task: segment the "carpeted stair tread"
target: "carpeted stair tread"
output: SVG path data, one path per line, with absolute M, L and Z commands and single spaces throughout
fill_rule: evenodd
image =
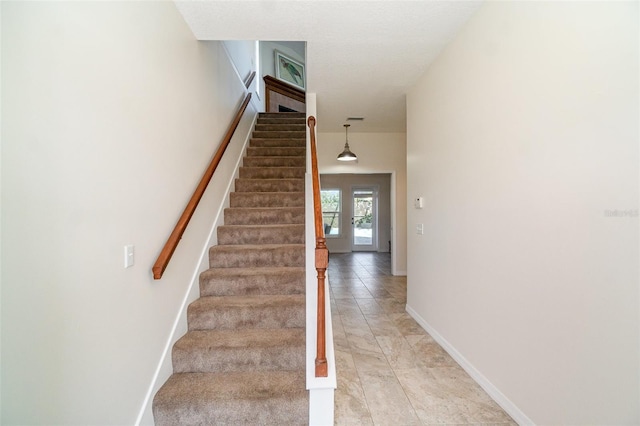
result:
M 308 394 L 304 386 L 299 385 L 305 381 L 304 371 L 258 371 L 254 372 L 210 373 L 188 373 L 174 374 L 157 393 L 154 400 L 154 418 L 158 426 L 179 425 L 183 426 L 200 425 L 303 425 L 308 423 Z
M 303 128 L 303 130 L 283 131 L 253 131 L 252 137 L 257 138 L 285 138 L 289 139 L 296 138 L 306 138 L 306 132 Z
M 306 169 L 303 167 L 241 167 L 239 170 L 239 177 L 247 179 L 258 179 L 256 178 L 269 179 L 284 178 L 288 179 L 292 178 L 299 179 L 304 178 Z
M 242 193 L 234 192 L 230 194 L 230 207 L 304 207 L 304 192 L 275 193 L 263 192 L 250 192 Z
M 206 330 L 194 330 L 190 331 L 177 341 L 173 348 L 172 357 L 174 372 L 178 373 L 189 372 L 217 372 L 268 370 L 293 370 L 305 368 L 305 330 L 301 328 L 280 328 L 276 329 Z
M 304 244 L 305 232 L 305 224 L 278 224 L 276 225 L 227 225 L 219 226 L 217 230 L 218 244 L 223 245 L 256 244 Z
M 243 160 L 243 166 L 248 167 L 305 167 L 306 163 L 306 158 L 299 156 L 273 156 L 265 157 L 255 156 L 253 157 L 245 157 Z
M 230 225 L 246 225 L 269 224 L 304 224 L 305 217 L 304 207 L 272 207 L 268 208 L 260 207 L 232 207 L 224 209 L 224 223 Z
M 298 118 L 289 118 L 285 117 L 285 118 L 280 117 L 274 118 L 263 117 L 259 117 L 256 124 L 301 124 L 299 123 L 306 124 L 306 121 L 304 117 Z
M 303 192 L 305 183 L 304 179 L 295 178 L 295 179 L 287 178 L 289 179 L 251 179 L 237 178 L 235 181 L 235 192 Z
M 304 122 L 298 123 L 267 123 L 257 122 L 255 126 L 255 131 L 263 132 L 268 131 L 282 132 L 283 131 L 289 131 L 306 132 L 306 126 Z
M 302 147 L 302 148 L 306 147 L 306 140 L 301 138 L 292 139 L 276 138 L 251 138 L 249 146 L 252 147 Z
M 278 266 L 282 267 L 295 266 L 304 266 L 305 260 L 304 244 L 247 244 L 243 245 L 222 245 L 212 246 L 209 251 L 210 268 L 218 267 L 222 268 L 227 267 L 237 268 L 264 267 L 269 267 Z
M 265 267 L 263 268 L 212 268 L 202 272 L 200 276 L 200 296 L 255 295 L 296 294 L 304 294 L 305 288 L 305 267 Z
M 188 306 L 187 313 L 188 326 L 189 330 L 233 329 L 259 328 L 264 329 L 305 327 L 305 295 L 293 295 L 262 295 L 240 296 L 208 296 L 198 298 Z
M 255 147 L 249 146 L 246 150 L 247 157 L 299 157 L 304 158 L 306 147 L 292 147 L 288 146 L 282 147 L 283 146 L 269 147 Z

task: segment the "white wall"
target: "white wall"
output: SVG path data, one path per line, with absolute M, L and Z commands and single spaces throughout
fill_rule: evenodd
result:
M 406 135 L 402 133 L 367 133 L 349 132 L 349 142 L 351 149 L 358 157 L 358 161 L 353 163 L 340 162 L 336 160 L 337 155 L 344 149 L 345 139 L 345 133 L 329 133 L 318 133 L 318 166 L 321 174 L 330 174 L 353 173 L 358 174 L 381 173 L 391 173 L 391 201 L 392 251 L 392 272 L 396 275 L 406 275 L 406 246 L 407 237 L 406 228 Z
M 260 67 L 261 75 L 259 79 L 260 87 L 260 93 L 265 93 L 265 90 L 263 76 L 268 75 L 275 77 L 275 51 L 279 51 L 304 65 L 306 60 L 305 53 L 306 43 L 301 41 L 260 41 L 260 58 L 261 62 Z
M 189 286 L 197 276 L 197 262 L 206 249 L 206 242 L 224 187 L 215 177 L 161 281 L 153 281 L 150 268 L 211 158 L 245 92 L 219 42 L 197 42 L 171 2 L 2 2 L 2 324 L 2 424 L 134 424 Z M 123 269 L 123 245 L 135 244 L 135 266 Z
M 236 40 L 228 40 L 223 42 L 232 63 L 242 81 L 246 81 L 253 71 L 257 70 L 256 57 L 256 41 Z M 256 84 L 254 80 L 252 87 Z
M 256 68 L 255 58 L 256 54 L 256 45 L 255 41 L 237 40 L 222 41 L 225 47 L 233 64 L 242 80 L 245 81 Z
M 424 236 L 408 233 L 408 308 L 475 370 L 496 393 L 501 392 L 516 420 L 541 424 L 640 424 L 638 191 L 639 87 L 638 2 L 487 2 L 409 93 L 407 142 L 408 196 L 425 196 L 425 209 L 408 208 L 408 226 L 425 223 Z M 607 211 L 626 211 L 627 217 L 611 217 Z
M 244 40 L 227 40 L 222 42 L 226 52 L 237 75 L 238 79 L 246 83 L 251 74 L 258 71 L 257 56 L 257 42 Z M 248 87 L 249 91 L 253 92 L 251 103 L 252 107 L 260 111 L 264 111 L 263 103 L 260 99 L 259 94 L 255 91 L 259 86 L 259 78 L 257 74 Z

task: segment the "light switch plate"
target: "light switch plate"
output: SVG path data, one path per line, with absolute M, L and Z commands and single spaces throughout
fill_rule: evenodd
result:
M 126 245 L 124 248 L 124 268 L 128 268 L 134 265 L 134 246 L 132 245 Z

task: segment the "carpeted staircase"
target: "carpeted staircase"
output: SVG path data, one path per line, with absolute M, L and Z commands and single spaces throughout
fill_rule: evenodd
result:
M 156 425 L 287 425 L 308 423 L 308 393 L 305 388 L 305 296 L 304 203 L 305 143 L 305 115 L 296 113 L 260 114 L 235 185 L 235 192 L 230 194 L 230 207 L 224 212 L 224 225 L 217 228 L 218 245 L 209 248 L 210 269 L 200 275 L 200 297 L 188 306 L 188 332 L 174 344 L 172 355 L 174 373 L 154 396 L 153 411 Z

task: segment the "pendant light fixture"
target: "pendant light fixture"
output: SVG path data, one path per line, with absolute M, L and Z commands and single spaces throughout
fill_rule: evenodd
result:
M 348 141 L 348 129 L 350 126 L 350 124 L 344 124 L 345 130 L 345 144 L 343 152 L 338 155 L 337 160 L 342 161 L 353 161 L 357 160 L 357 156 L 352 152 L 350 151 Z

